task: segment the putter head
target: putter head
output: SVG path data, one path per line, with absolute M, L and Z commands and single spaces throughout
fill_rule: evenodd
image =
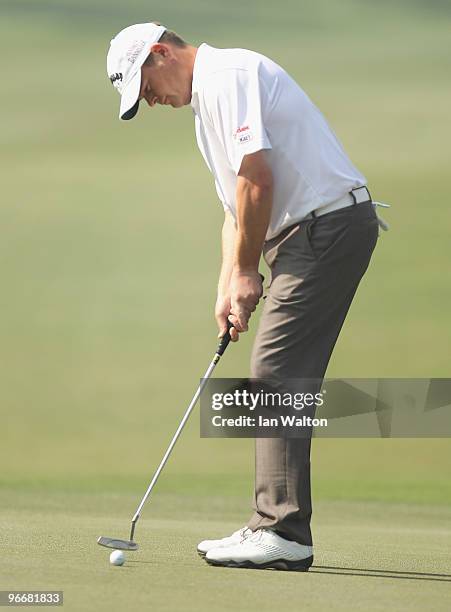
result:
M 98 538 L 97 543 L 102 546 L 114 549 L 133 551 L 135 551 L 138 549 L 138 545 L 136 542 L 129 540 L 124 540 L 101 536 Z

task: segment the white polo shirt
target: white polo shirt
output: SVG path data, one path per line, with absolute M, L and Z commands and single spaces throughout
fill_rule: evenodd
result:
M 194 111 L 197 143 L 208 167 L 214 176 L 218 195 L 224 207 L 236 218 L 236 191 L 237 177 L 244 156 L 264 149 L 268 151 L 268 160 L 273 173 L 274 187 L 273 209 L 266 239 L 274 237 L 285 228 L 299 221 L 310 212 L 342 197 L 352 189 L 366 185 L 366 179 L 351 162 L 337 138 L 318 109 L 292 78 L 277 64 L 263 55 L 245 49 L 216 49 L 204 43 L 198 49 L 194 66 L 191 104 Z

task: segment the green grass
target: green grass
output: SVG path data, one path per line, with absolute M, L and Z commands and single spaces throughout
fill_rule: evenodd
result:
M 64 591 L 64 609 L 71 611 L 99 611 L 131 607 L 136 610 L 220 610 L 269 611 L 281 606 L 288 611 L 298 610 L 300 605 L 312 610 L 388 609 L 403 610 L 421 610 L 433 602 L 434 610 L 447 610 L 451 577 L 449 559 L 451 540 L 449 507 L 443 508 L 370 503 L 322 502 L 316 505 L 315 522 L 319 552 L 309 574 L 211 568 L 195 554 L 196 543 L 207 534 L 213 537 L 234 529 L 242 523 L 241 504 L 232 504 L 230 496 L 220 497 L 164 494 L 154 498 L 152 508 L 138 524 L 136 533 L 140 548 L 136 553 L 128 553 L 125 565 L 119 568 L 108 565 L 108 550 L 94 545 L 99 534 L 127 538 L 129 526 L 125 519 L 135 500 L 129 495 L 75 495 L 67 493 L 39 494 L 8 492 L 15 508 L 0 506 L 3 529 L 1 589 L 52 589 Z M 209 507 L 209 517 L 199 508 L 199 501 Z
M 196 540 L 236 528 L 247 519 L 251 498 L 253 463 L 251 440 L 200 440 L 197 414 L 188 425 L 140 525 L 143 549 L 121 569 L 108 567 L 106 553 L 95 546 L 95 535 L 109 531 L 126 535 L 129 520 L 216 346 L 213 304 L 220 259 L 219 236 L 222 213 L 214 187 L 195 144 L 191 110 L 153 109 L 127 125 L 117 122 L 118 100 L 105 75 L 105 53 L 110 37 L 127 24 L 152 18 L 171 26 L 195 43 L 254 48 L 272 57 L 291 72 L 327 116 L 355 163 L 367 175 L 374 198 L 394 204 L 385 215 L 393 230 L 380 238 L 370 269 L 359 290 L 329 366 L 329 376 L 376 377 L 449 377 L 451 288 L 448 279 L 450 213 L 448 187 L 451 146 L 449 29 L 451 17 L 449 3 L 440 1 L 284 0 L 277 5 L 259 0 L 180 4 L 131 0 L 127 5 L 98 0 L 4 0 L 0 5 L 0 34 L 5 54 L 0 160 L 2 175 L 0 262 L 1 304 L 0 464 L 1 588 L 65 588 L 67 610 L 96 610 L 133 604 L 135 609 L 256 609 L 299 609 L 299 602 L 312 609 L 444 609 L 443 593 L 449 585 L 415 578 L 401 579 L 314 572 L 308 576 L 211 569 L 193 553 Z M 449 440 L 315 440 L 313 446 L 314 524 L 318 565 L 389 570 L 448 573 L 451 452 Z M 245 377 L 258 314 L 248 335 L 229 351 L 217 371 L 221 377 Z

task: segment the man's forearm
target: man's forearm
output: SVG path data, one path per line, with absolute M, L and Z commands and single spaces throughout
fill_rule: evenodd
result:
M 237 213 L 237 227 L 233 260 L 233 269 L 239 272 L 257 271 L 261 254 L 271 215 L 273 196 L 272 183 L 257 185 L 242 177 L 238 177 L 236 197 Z
M 273 192 L 273 179 L 271 169 L 267 161 L 265 151 L 261 150 L 255 153 L 244 156 L 237 179 L 236 196 L 236 230 L 234 220 L 227 214 L 223 229 L 223 260 L 219 284 L 215 313 L 221 335 L 225 334 L 227 321 L 233 324 L 230 333 L 232 341 L 237 341 L 239 333 L 247 331 L 249 319 L 263 293 L 262 281 L 258 271 L 259 262 L 271 215 Z
M 234 255 L 236 235 L 236 230 L 235 221 L 233 217 L 230 213 L 226 213 L 222 231 L 222 261 L 221 270 L 218 283 L 218 295 L 223 296 L 229 295 L 229 291 L 230 279 L 232 272 L 234 260 Z

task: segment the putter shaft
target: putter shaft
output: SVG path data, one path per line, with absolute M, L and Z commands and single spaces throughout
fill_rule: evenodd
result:
M 188 419 L 212 373 L 228 345 L 230 341 L 230 331 L 232 324 L 228 321 L 228 330 L 221 340 L 215 355 L 201 381 L 167 449 L 148 487 L 132 519 L 130 537 L 130 541 L 133 541 L 136 524 L 140 516 L 141 511 L 157 481 Z

